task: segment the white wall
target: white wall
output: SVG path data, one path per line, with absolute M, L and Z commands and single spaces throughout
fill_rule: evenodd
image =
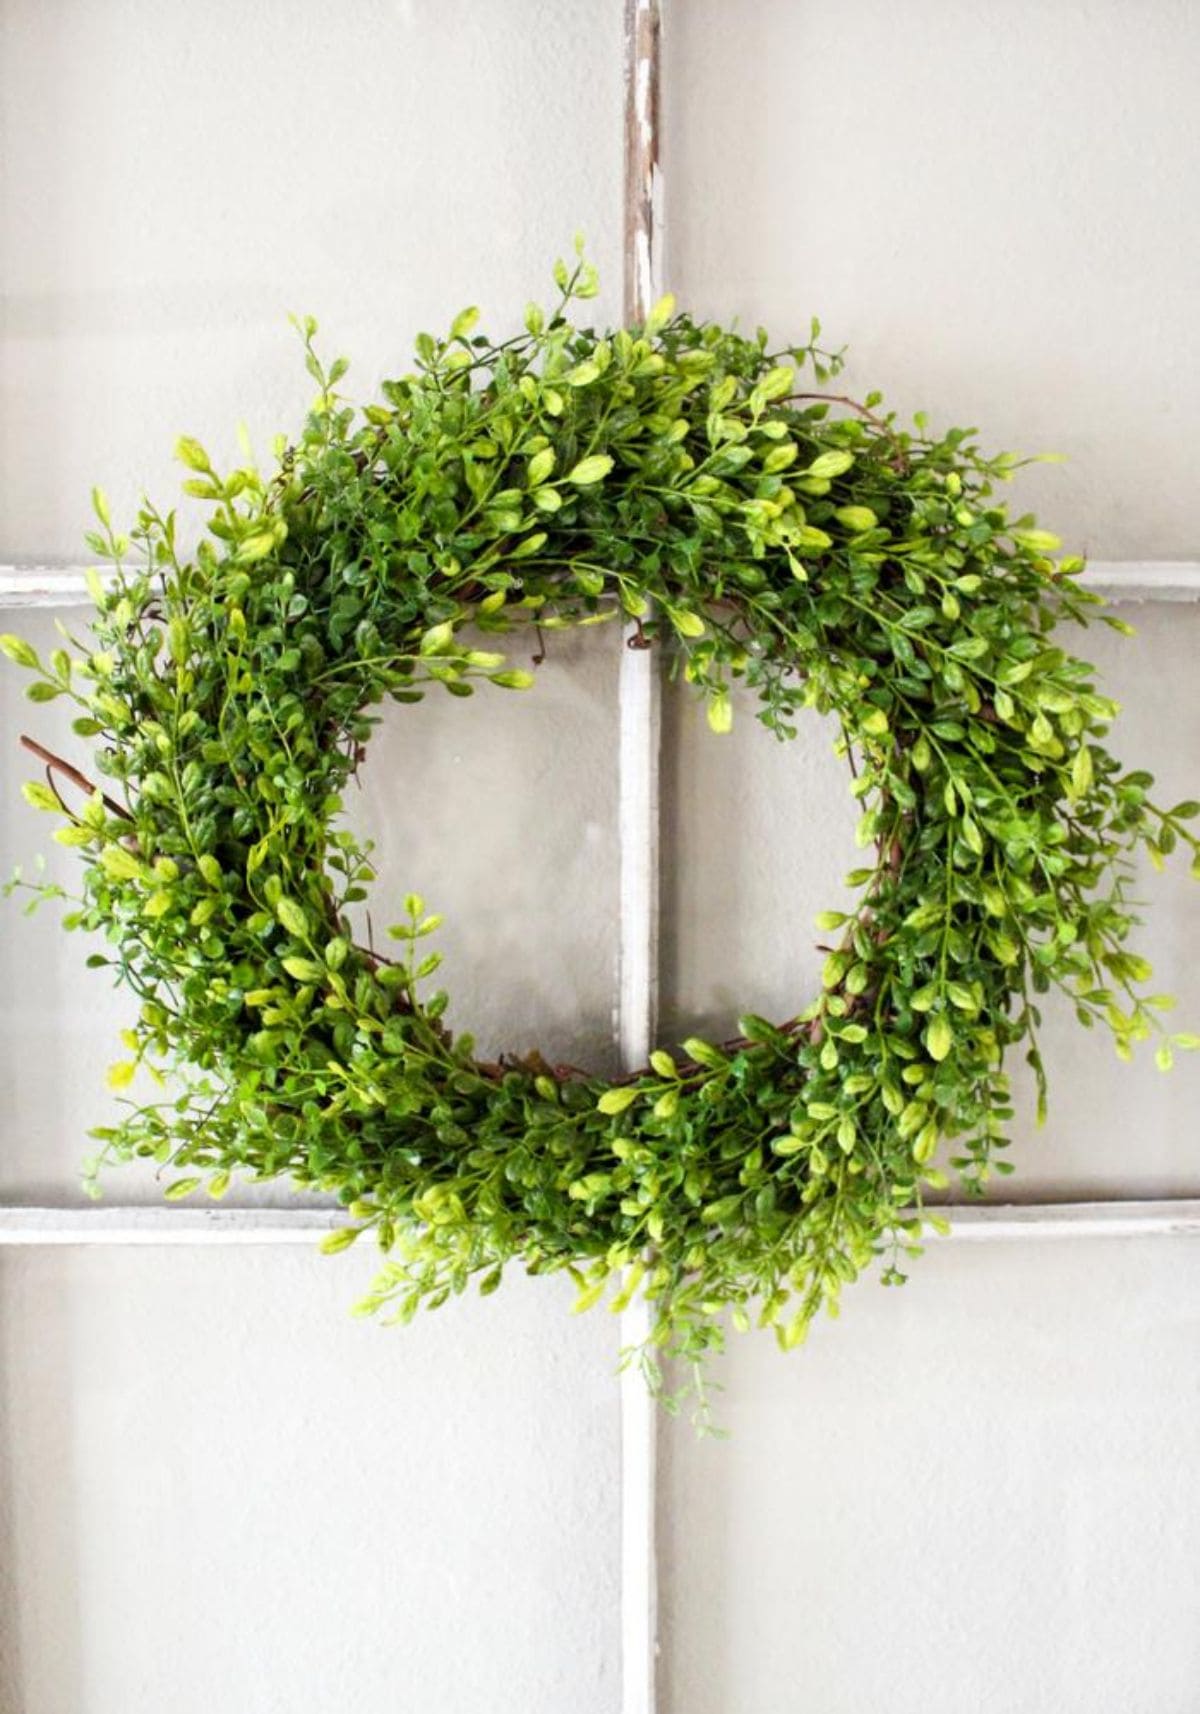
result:
M 1200 552 L 1193 465 L 1200 335 L 1194 311 L 1200 230 L 1191 214 L 1200 159 L 1196 8 L 1184 0 L 916 0 L 821 7 L 798 0 L 690 0 L 673 8 L 667 101 L 672 279 L 697 308 L 803 329 L 815 310 L 833 342 L 851 345 L 853 385 L 881 387 L 894 407 L 929 410 L 934 421 L 982 425 L 994 446 L 1069 454 L 1067 468 L 1033 472 L 1025 489 L 1060 525 L 1071 546 L 1105 559 L 1195 557 Z
M 729 1442 L 671 1436 L 659 1511 L 667 1578 L 664 1586 L 664 1708 L 693 1714 L 1089 1714 L 1192 1714 L 1200 1672 L 1196 1481 L 1200 1439 L 1200 1245 L 1159 1239 L 994 1247 L 940 1243 L 899 1292 L 864 1286 L 849 1296 L 841 1322 L 819 1325 L 798 1361 L 778 1354 L 769 1339 L 744 1338 L 720 1372 Z
M 0 1415 L 0 1705 L 7 1714 L 243 1714 L 324 1714 L 328 1710 L 527 1714 L 532 1709 L 611 1714 L 619 1694 L 612 1347 L 608 1326 L 569 1317 L 570 1287 L 515 1279 L 484 1303 L 462 1301 L 399 1332 L 348 1318 L 347 1305 L 370 1271 L 356 1254 L 342 1267 L 307 1250 L 135 1250 L 11 1253 L 0 1262 L 2 1399 Z

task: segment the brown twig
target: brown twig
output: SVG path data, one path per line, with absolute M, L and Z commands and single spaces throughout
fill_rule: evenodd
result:
M 46 766 L 48 777 L 57 772 L 91 797 L 100 789 L 76 768 L 29 736 L 22 733 L 20 737 L 21 745 L 37 756 Z M 121 819 L 132 822 L 134 818 L 129 812 L 106 794 L 100 791 L 101 800 L 110 813 Z M 54 783 L 51 777 L 50 782 L 53 790 Z
M 841 405 L 852 410 L 890 439 L 897 448 L 897 461 L 899 469 L 907 471 L 909 463 L 901 438 L 891 424 L 863 404 L 849 396 L 814 392 L 802 392 L 789 395 L 784 402 L 809 401 Z

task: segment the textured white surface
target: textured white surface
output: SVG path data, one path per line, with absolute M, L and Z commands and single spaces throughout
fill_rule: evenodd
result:
M 664 1436 L 660 1523 L 664 1560 L 673 1570 L 663 1587 L 663 1714 L 1125 1714 L 1193 1714 L 1200 1671 L 1200 1584 L 1194 1474 L 1200 1454 L 1200 1243 L 1181 1240 L 933 1247 L 901 1292 L 864 1284 L 848 1296 L 840 1323 L 819 1323 L 804 1351 L 784 1358 L 766 1338 L 738 1338 L 721 1370 L 720 1412 L 734 1439 L 698 1444 L 682 1429 Z
M 660 795 L 661 701 L 658 652 L 639 648 L 639 626 L 625 624 L 618 687 L 620 894 L 617 1026 L 622 1069 L 633 1072 L 645 1065 L 656 1035 L 658 992 L 661 800 Z M 657 1410 L 634 1363 L 623 1371 L 621 1386 L 621 1542 L 622 1714 L 654 1714 L 657 1706 L 657 1555 L 655 1498 L 657 1478 Z M 626 323 L 642 322 L 661 294 L 661 179 L 658 172 L 662 21 L 660 0 L 624 0 L 625 161 L 625 259 L 623 312 Z M 645 1298 L 635 1297 L 621 1314 L 621 1349 L 628 1352 L 647 1344 L 654 1315 Z
M 615 1328 L 611 1317 L 570 1318 L 570 1286 L 515 1278 L 490 1300 L 466 1299 L 402 1330 L 351 1320 L 346 1309 L 370 1271 L 367 1260 L 284 1250 L 34 1252 L 0 1259 L 0 1350 L 5 1382 L 0 1412 L 0 1707 L 15 1714 L 206 1714 L 327 1714 L 349 1708 L 457 1714 L 613 1714 L 618 1702 Z
M 1200 427 L 1200 325 L 1195 314 L 1200 225 L 1191 215 L 1200 167 L 1200 14 L 1188 0 L 970 0 L 856 0 L 854 5 L 801 5 L 792 0 L 690 0 L 674 9 L 664 116 L 673 213 L 665 272 L 683 300 L 706 312 L 764 322 L 778 340 L 820 315 L 831 344 L 851 346 L 850 387 L 881 387 L 902 416 L 925 407 L 936 424 L 980 424 L 986 446 L 1069 454 L 1066 468 L 1029 471 L 1020 490 L 1073 545 L 1104 559 L 1196 558 L 1200 544 L 1193 461 Z
M 1088 566 L 1089 587 L 1114 600 L 1192 602 L 1200 599 L 1200 562 L 1183 560 L 1159 561 L 1093 561 Z M 60 610 L 91 605 L 86 569 L 82 565 L 45 567 L 26 562 L 0 565 L 0 608 L 42 607 Z M 105 567 L 100 575 L 110 575 Z
M 141 491 L 170 496 L 180 477 L 170 453 L 179 432 L 197 434 L 220 459 L 236 457 L 235 425 L 244 418 L 261 450 L 307 406 L 310 392 L 288 311 L 317 315 L 324 351 L 351 355 L 351 384 L 362 390 L 407 360 L 416 329 L 444 325 L 459 306 L 479 302 L 491 327 L 514 328 L 530 295 L 550 296 L 550 264 L 582 226 L 606 279 L 598 319 L 620 311 L 621 11 L 619 0 L 360 0 L 345 8 L 292 0 L 216 0 L 188 12 L 145 0 L 5 0 L 0 10 L 0 255 L 0 352 L 5 400 L 0 429 L 0 560 L 78 558 L 90 484 L 102 482 L 122 515 Z
M 80 1208 L 22 1206 L 0 1206 L 0 1247 L 311 1246 L 317 1237 L 348 1222 L 339 1208 L 300 1205 L 282 1208 L 134 1204 Z M 945 1229 L 937 1235 L 940 1242 L 959 1239 L 974 1243 L 1056 1241 L 1065 1237 L 1095 1239 L 1200 1236 L 1200 1199 L 1176 1198 L 1160 1200 L 1114 1199 L 1097 1202 L 1017 1204 L 983 1200 L 945 1205 L 940 1216 Z M 653 1485 L 644 1459 L 635 1481 L 623 1456 L 622 1503 L 630 1522 L 643 1538 L 640 1566 L 653 1554 L 646 1554 L 644 1502 Z M 645 1388 L 629 1387 L 622 1417 L 635 1441 L 629 1453 L 645 1443 L 647 1427 L 653 1428 L 654 1413 L 644 1414 Z M 640 1297 L 622 1315 L 621 1346 L 641 1344 L 649 1329 L 646 1301 Z M 644 1570 L 638 1570 L 644 1593 Z

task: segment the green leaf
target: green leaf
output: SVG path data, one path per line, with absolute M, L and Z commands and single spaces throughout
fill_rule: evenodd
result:
M 273 552 L 277 544 L 275 532 L 269 529 L 251 533 L 244 538 L 239 546 L 237 557 L 240 564 L 257 563 Z
M 954 1045 L 953 1029 L 946 1015 L 940 1014 L 930 1020 L 924 1035 L 925 1044 L 931 1058 L 938 1062 L 945 1060 Z
M 571 1313 L 576 1314 L 584 1313 L 600 1301 L 608 1284 L 607 1276 L 591 1285 L 581 1292 L 573 1304 Z
M 281 961 L 284 969 L 296 980 L 306 985 L 319 984 L 324 981 L 326 973 L 322 965 L 312 960 L 297 956 L 285 956 Z
M 756 390 L 765 401 L 773 401 L 789 394 L 792 390 L 795 379 L 795 371 L 792 367 L 784 365 L 773 368 L 756 384 Z
M 635 1087 L 623 1086 L 606 1089 L 597 1100 L 598 1111 L 610 1116 L 622 1113 L 638 1099 L 641 1091 Z
M 603 454 L 593 454 L 579 461 L 568 474 L 566 480 L 578 487 L 589 486 L 601 482 L 612 470 L 614 461 L 610 456 Z
M 546 447 L 534 455 L 529 461 L 527 468 L 527 481 L 530 488 L 538 487 L 548 479 L 555 467 L 556 457 L 553 447 Z
M 176 442 L 175 451 L 177 459 L 188 468 L 198 472 L 211 473 L 212 468 L 208 455 L 202 445 L 192 437 L 182 436 Z M 101 520 L 107 522 L 107 518 Z
M 827 532 L 814 526 L 804 525 L 796 531 L 792 544 L 795 551 L 801 554 L 814 554 L 823 552 L 832 546 L 832 539 Z
M 450 336 L 452 340 L 466 339 L 478 322 L 480 313 L 477 307 L 472 306 L 464 309 L 455 317 L 451 324 Z
M 37 670 L 41 667 L 38 655 L 33 647 L 22 639 L 12 634 L 2 634 L 0 638 L 0 650 L 17 665 L 32 670 Z
M 1040 555 L 1050 554 L 1059 550 L 1062 544 L 1060 538 L 1048 532 L 1034 529 L 1023 530 L 1013 529 L 1011 533 L 1014 539 L 1023 546 Z
M 768 452 L 763 460 L 762 468 L 766 474 L 775 474 L 789 467 L 796 459 L 798 450 L 794 443 L 788 443 L 775 446 Z
M 536 531 L 524 539 L 511 550 L 508 557 L 515 561 L 531 557 L 539 553 L 548 540 L 546 532 L 542 531 Z
M 714 733 L 721 735 L 731 732 L 733 721 L 733 712 L 732 703 L 728 691 L 722 689 L 709 695 L 707 702 L 707 721 L 710 728 Z
M 683 1051 L 689 1059 L 700 1065 L 712 1068 L 721 1068 L 727 1063 L 726 1058 L 720 1049 L 700 1038 L 693 1036 L 685 1039 L 681 1044 Z
M 281 897 L 275 907 L 278 920 L 288 933 L 301 938 L 307 937 L 309 930 L 308 919 L 302 907 L 295 901 L 287 897 Z
M 854 456 L 851 452 L 841 449 L 834 449 L 822 453 L 809 465 L 804 473 L 806 476 L 823 480 L 829 480 L 843 474 L 851 468 L 854 462 Z
M 650 335 L 657 333 L 670 321 L 675 312 L 676 302 L 674 295 L 667 293 L 658 299 L 646 319 L 645 330 Z
M 202 1179 L 198 1177 L 189 1177 L 175 1181 L 163 1191 L 164 1199 L 172 1202 L 182 1200 L 196 1191 L 202 1184 Z
M 922 1129 L 914 1142 L 912 1151 L 915 1161 L 923 1164 L 932 1158 L 939 1140 L 939 1133 L 936 1121 L 930 1120 Z
M 321 1238 L 318 1248 L 322 1254 L 335 1254 L 345 1250 L 352 1246 L 359 1236 L 360 1228 L 350 1225 L 338 1227 Z
M 62 807 L 57 796 L 48 784 L 42 782 L 35 781 L 22 783 L 21 790 L 24 799 L 35 808 L 44 811 L 61 812 Z
M 587 360 L 578 364 L 564 375 L 561 379 L 568 385 L 575 388 L 585 387 L 599 378 L 600 372 L 598 364 L 591 360 Z
M 666 612 L 672 626 L 680 636 L 691 639 L 696 639 L 704 636 L 706 632 L 705 621 L 701 615 L 693 611 L 668 606 Z
M 878 521 L 876 513 L 870 507 L 859 505 L 848 505 L 837 508 L 834 514 L 838 521 L 853 533 L 862 533 L 875 527 Z
M 136 880 L 142 878 L 144 873 L 144 866 L 140 859 L 120 845 L 110 843 L 100 852 L 100 863 L 108 875 L 115 879 L 128 880 Z

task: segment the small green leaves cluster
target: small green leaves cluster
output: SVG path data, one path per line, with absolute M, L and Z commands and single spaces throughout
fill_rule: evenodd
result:
M 725 1321 L 772 1326 L 787 1348 L 874 1258 L 897 1281 L 951 1168 L 974 1190 L 1007 1169 L 1008 1063 L 1019 1046 L 1042 1078 L 1037 1036 L 1044 995 L 1065 990 L 1083 1026 L 1108 1028 L 1120 1053 L 1156 1032 L 1161 1063 L 1195 1038 L 1165 1036 L 1148 966 L 1132 947 L 1134 859 L 1197 851 L 1194 802 L 1158 808 L 1147 773 L 1122 767 L 1105 745 L 1115 707 L 1061 640 L 1063 626 L 1108 616 L 1053 539 L 994 497 L 1020 461 L 983 454 L 969 429 L 939 434 L 824 391 L 840 360 L 811 341 L 785 350 L 659 304 L 643 326 L 601 334 L 575 324 L 570 305 L 596 289 L 583 260 L 557 268 L 558 305 L 528 308 L 521 333 L 493 343 L 465 310 L 443 338 L 420 335 L 412 368 L 359 410 L 339 392 L 345 364 L 321 365 L 310 321 L 300 327 L 318 396 L 303 431 L 265 476 L 252 463 L 221 473 L 196 440 L 180 441 L 186 491 L 206 509 L 199 545 L 184 549 L 174 513 L 145 504 L 128 536 L 116 533 L 101 495 L 92 549 L 115 570 L 96 582 L 93 633 L 42 660 L 20 639 L 2 640 L 37 700 L 70 699 L 101 783 L 89 796 L 53 767 L 26 790 L 82 860 L 82 888 L 65 921 L 99 937 L 101 962 L 138 997 L 140 1011 L 110 1080 L 130 1103 L 120 1124 L 99 1131 L 103 1159 L 151 1158 L 176 1174 L 168 1195 L 223 1194 L 233 1178 L 278 1179 L 339 1196 L 349 1215 L 329 1249 L 370 1236 L 386 1255 L 367 1307 L 405 1318 L 477 1283 L 491 1292 L 507 1262 L 574 1275 L 580 1309 L 645 1293 L 655 1314 L 650 1354 L 701 1358 Z M 688 1040 L 615 1083 L 528 1057 L 483 1061 L 437 987 L 436 918 L 414 894 L 382 950 L 364 929 L 371 854 L 342 823 L 342 793 L 364 757 L 381 703 L 531 684 L 503 653 L 507 639 L 625 617 L 703 696 L 715 732 L 729 729 L 737 683 L 754 692 L 762 724 L 787 741 L 807 709 L 834 716 L 859 809 L 856 910 L 817 918 L 826 954 L 820 992 L 783 1023 L 743 1016 L 732 1041 Z

